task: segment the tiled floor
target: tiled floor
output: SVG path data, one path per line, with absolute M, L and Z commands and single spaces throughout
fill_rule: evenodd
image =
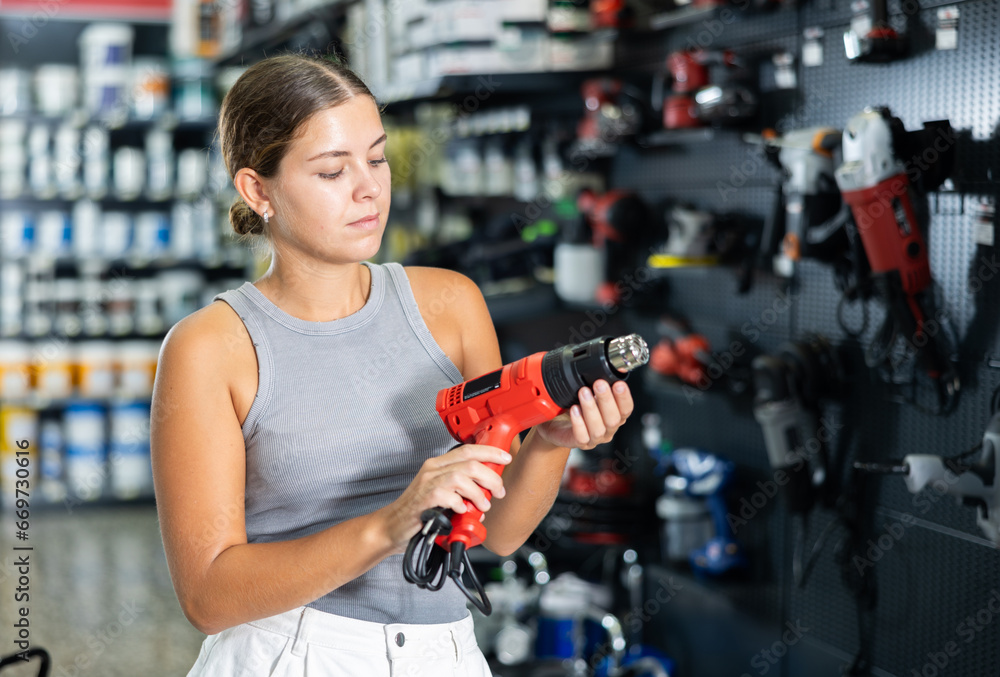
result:
M 0 512 L 0 657 L 16 652 L 14 624 L 21 604 L 14 601 L 20 575 L 14 564 L 20 554 L 12 547 L 30 544 L 29 600 L 30 643 L 47 649 L 53 658 L 51 677 L 183 677 L 194 662 L 204 635 L 192 627 L 183 615 L 173 591 L 160 538 L 155 507 L 146 505 L 74 510 L 73 514 L 54 508 L 31 515 L 29 542 L 14 541 L 14 516 L 9 512 Z M 38 663 L 0 670 L 0 677 L 36 676 Z

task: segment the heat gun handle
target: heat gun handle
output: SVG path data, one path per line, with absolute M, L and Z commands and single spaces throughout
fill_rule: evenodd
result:
M 497 473 L 498 475 L 502 475 L 504 466 L 492 463 L 483 463 L 483 465 Z M 472 511 L 480 512 L 470 500 L 466 499 L 464 501 L 467 508 Z M 492 493 L 488 489 L 482 488 L 482 490 L 488 500 L 492 498 Z
M 510 451 L 514 436 L 519 432 L 497 424 L 492 424 L 490 428 L 477 434 L 472 443 L 493 446 Z M 504 465 L 485 462 L 482 464 L 502 476 Z M 476 513 L 476 520 L 482 513 L 466 498 L 465 503 L 468 510 Z M 492 493 L 484 488 L 483 490 L 488 500 L 492 498 Z
M 451 518 L 452 528 L 448 535 L 440 537 L 439 544 L 448 549 L 453 542 L 460 541 L 465 544 L 466 549 L 479 545 L 485 540 L 486 530 L 481 521 L 483 513 L 469 500 L 465 498 L 466 513 L 455 515 Z M 514 437 L 519 431 L 494 421 L 486 430 L 478 432 L 474 439 L 466 442 L 493 446 L 509 451 Z M 503 465 L 488 462 L 483 464 L 501 476 L 504 469 Z M 492 494 L 489 490 L 483 489 L 488 500 L 492 498 Z

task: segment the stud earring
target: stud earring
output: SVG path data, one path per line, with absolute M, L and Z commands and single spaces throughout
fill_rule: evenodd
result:
M 266 226 L 269 222 L 269 215 L 267 211 L 264 211 L 262 215 L 263 220 Z

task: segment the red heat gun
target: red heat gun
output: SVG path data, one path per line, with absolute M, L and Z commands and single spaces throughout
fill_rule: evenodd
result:
M 563 413 L 576 403 L 578 391 L 604 378 L 609 384 L 625 379 L 630 371 L 649 362 L 648 344 L 636 333 L 621 337 L 601 337 L 582 343 L 533 354 L 506 365 L 500 369 L 440 391 L 437 396 L 436 407 L 450 434 L 462 444 L 483 444 L 509 450 L 515 436 L 531 427 L 550 420 Z M 486 615 L 491 614 L 491 606 L 469 562 L 467 550 L 485 541 L 486 530 L 481 521 L 482 512 L 466 499 L 466 513 L 456 514 L 439 508 L 425 511 L 422 517 L 425 526 L 409 543 L 403 562 L 404 575 L 408 581 L 430 590 L 438 590 L 450 576 L 465 595 Z M 463 570 L 467 572 L 479 596 L 478 600 L 462 583 Z M 488 467 L 501 475 L 504 466 L 487 463 Z

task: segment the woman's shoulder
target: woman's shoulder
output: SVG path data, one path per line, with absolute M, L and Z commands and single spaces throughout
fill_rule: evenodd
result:
M 455 303 L 466 304 L 470 302 L 482 302 L 482 294 L 475 282 L 463 274 L 452 270 L 440 268 L 416 266 L 408 266 L 404 268 L 415 298 L 421 307 L 438 300 L 448 305 Z
M 445 353 L 464 375 L 468 365 L 477 364 L 476 359 L 481 345 L 488 345 L 490 336 L 495 343 L 490 315 L 484 297 L 476 284 L 467 276 L 451 270 L 426 267 L 405 267 L 417 306 L 431 334 Z
M 193 359 L 203 358 L 208 359 L 214 364 L 221 364 L 226 362 L 238 352 L 239 345 L 252 345 L 246 328 L 235 311 L 225 302 L 215 301 L 181 319 L 171 327 L 164 339 L 160 355 L 172 353 L 184 358 Z

